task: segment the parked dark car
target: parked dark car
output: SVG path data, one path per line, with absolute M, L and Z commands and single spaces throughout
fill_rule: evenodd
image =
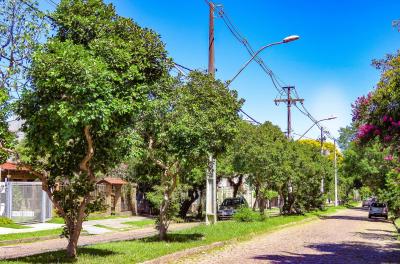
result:
M 372 197 L 368 198 L 362 201 L 362 207 L 370 207 L 371 204 L 375 202 L 376 202 L 376 198 Z
M 381 203 L 375 202 L 370 205 L 368 217 L 371 218 L 372 216 L 377 217 L 383 217 L 386 219 L 388 219 L 388 208 L 386 204 L 385 203 Z
M 217 215 L 218 219 L 230 219 L 239 208 L 244 207 L 248 207 L 248 203 L 244 197 L 238 197 L 234 198 L 228 198 L 224 199 L 217 212 Z

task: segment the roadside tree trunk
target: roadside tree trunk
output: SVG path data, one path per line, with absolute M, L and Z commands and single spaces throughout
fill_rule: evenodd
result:
M 233 179 L 229 178 L 228 180 L 230 184 L 233 188 L 233 197 L 236 197 L 240 186 L 242 185 L 243 181 L 243 174 L 241 174 L 238 176 L 238 180 L 236 183 Z
M 77 251 L 78 241 L 82 228 L 82 222 L 84 221 L 78 221 L 75 223 L 67 224 L 67 228 L 69 229 L 69 234 L 68 243 L 66 251 L 67 251 L 67 256 L 70 258 L 76 258 L 77 256 Z
M 198 190 L 194 189 L 190 189 L 188 192 L 188 194 L 189 198 L 184 201 L 181 205 L 179 215 L 182 219 L 185 219 L 189 210 L 191 206 L 199 197 L 199 195 Z
M 170 201 L 170 197 L 169 197 L 167 192 L 164 192 L 164 195 L 163 200 L 160 207 L 159 220 L 159 227 L 158 225 L 159 231 L 159 239 L 162 240 L 166 240 L 167 232 L 169 223 L 168 214 L 168 209 Z

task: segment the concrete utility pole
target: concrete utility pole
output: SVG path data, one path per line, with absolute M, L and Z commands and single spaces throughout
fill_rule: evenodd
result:
M 335 206 L 337 206 L 339 205 L 338 200 L 338 184 L 337 167 L 337 156 L 336 143 L 336 139 L 334 139 L 334 174 L 335 190 Z
M 287 90 L 287 99 L 275 99 L 274 101 L 277 105 L 281 102 L 283 102 L 287 104 L 287 137 L 290 141 L 291 137 L 291 129 L 292 131 L 291 124 L 291 108 L 292 104 L 296 104 L 296 102 L 300 102 L 303 103 L 304 101 L 304 99 L 293 99 L 291 96 L 291 90 L 295 89 L 295 87 L 293 86 L 286 86 L 288 87 L 283 87 L 284 90 Z
M 323 152 L 323 140 L 324 142 L 323 134 L 323 130 L 322 125 L 320 129 L 321 131 L 320 138 L 320 142 L 321 148 L 320 146 L 321 151 L 320 149 L 321 155 L 325 154 Z M 323 195 L 324 191 L 324 178 L 322 177 L 321 181 L 321 185 L 320 190 Z
M 206 224 L 212 224 L 216 223 L 217 219 L 217 206 L 216 199 L 217 201 L 216 192 L 216 159 L 210 154 L 209 159 L 207 174 L 206 187 Z M 215 73 L 215 67 L 214 63 L 215 59 L 214 50 L 214 13 L 215 7 L 213 3 L 209 1 L 209 45 L 208 68 L 208 73 L 214 77 Z

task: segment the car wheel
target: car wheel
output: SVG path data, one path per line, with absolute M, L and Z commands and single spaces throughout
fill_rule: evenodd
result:
M 368 218 L 371 219 L 371 215 L 368 215 Z

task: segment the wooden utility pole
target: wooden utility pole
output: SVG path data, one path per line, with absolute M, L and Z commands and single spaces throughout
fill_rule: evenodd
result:
M 211 153 L 209 157 L 206 184 L 206 224 L 212 224 L 216 223 L 217 219 L 217 201 L 216 203 L 217 198 L 216 193 L 217 195 L 216 178 L 216 160 Z M 213 3 L 209 1 L 209 39 L 208 62 L 208 74 L 215 76 L 215 68 L 214 61 L 215 63 L 214 46 L 214 13 L 215 7 Z
M 283 87 L 283 89 L 287 91 L 287 98 L 285 99 L 275 99 L 274 101 L 277 105 L 282 102 L 287 104 L 287 135 L 288 139 L 291 139 L 291 133 L 292 129 L 291 122 L 291 108 L 292 104 L 296 104 L 298 102 L 304 103 L 304 99 L 294 98 L 291 97 L 291 91 L 296 88 L 293 86 L 292 86 Z

